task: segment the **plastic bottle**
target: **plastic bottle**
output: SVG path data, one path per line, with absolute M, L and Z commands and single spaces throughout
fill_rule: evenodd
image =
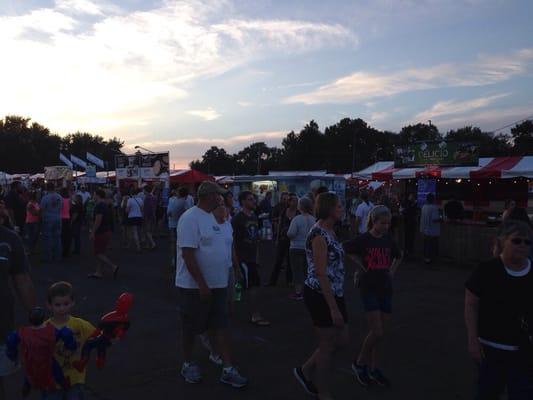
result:
M 241 301 L 242 291 L 242 285 L 240 282 L 236 282 L 235 284 L 234 299 L 236 301 Z

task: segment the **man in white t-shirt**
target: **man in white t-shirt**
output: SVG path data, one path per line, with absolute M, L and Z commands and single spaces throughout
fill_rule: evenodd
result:
M 245 386 L 247 381 L 232 364 L 228 336 L 228 311 L 227 292 L 229 269 L 225 262 L 228 242 L 232 240 L 231 231 L 220 228 L 212 212 L 218 205 L 219 195 L 224 194 L 224 190 L 214 182 L 205 181 L 197 188 L 198 204 L 185 212 L 178 221 L 177 232 L 177 262 L 176 285 L 179 289 L 180 305 L 180 314 L 182 322 L 182 347 L 184 358 L 181 374 L 188 383 L 199 383 L 202 378 L 198 365 L 192 362 L 192 353 L 195 337 L 209 329 L 215 332 L 217 350 L 221 355 L 224 366 L 220 380 L 221 382 L 237 388 Z
M 368 214 L 374 205 L 369 200 L 367 191 L 361 194 L 361 198 L 362 202 L 358 206 L 355 213 L 355 225 L 357 228 L 359 234 L 364 234 L 367 230 L 367 222 Z

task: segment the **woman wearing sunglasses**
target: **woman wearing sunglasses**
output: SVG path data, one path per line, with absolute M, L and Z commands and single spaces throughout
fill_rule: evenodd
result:
M 496 252 L 498 256 L 489 261 L 481 263 L 466 282 L 465 299 L 465 318 L 468 335 L 468 351 L 479 366 L 479 376 L 476 400 L 499 399 L 507 387 L 508 400 L 533 399 L 533 364 L 531 335 L 533 335 L 533 271 L 531 271 L 531 261 L 528 257 L 532 243 L 533 234 L 528 225 L 520 221 L 510 220 L 503 223 L 498 232 Z

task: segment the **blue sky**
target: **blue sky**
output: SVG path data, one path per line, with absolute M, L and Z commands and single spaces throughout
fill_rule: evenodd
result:
M 170 150 L 173 163 L 180 168 L 215 144 L 233 152 L 258 139 L 277 146 L 288 131 L 300 129 L 313 118 L 322 128 L 346 117 L 361 117 L 377 128 L 398 131 L 403 125 L 431 120 L 443 130 L 474 124 L 490 131 L 533 114 L 533 2 L 526 0 L 364 0 L 304 1 L 186 0 L 182 1 L 4 0 L 0 4 L 0 48 L 5 56 L 0 63 L 0 115 L 15 114 L 28 116 L 61 134 L 78 130 L 123 138 L 129 151 L 137 144 L 155 150 Z

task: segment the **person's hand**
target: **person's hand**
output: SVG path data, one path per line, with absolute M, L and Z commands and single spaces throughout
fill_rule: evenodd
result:
M 477 338 L 473 338 L 468 340 L 468 351 L 473 360 L 477 363 L 478 363 L 479 365 L 484 357 L 482 346 L 478 339 Z
M 333 323 L 336 327 L 343 327 L 344 325 L 344 319 L 341 313 L 337 307 L 334 308 L 330 310 L 331 316 Z
M 199 289 L 201 301 L 205 302 L 209 302 L 211 298 L 211 290 L 206 286 L 204 285 L 199 288 Z

